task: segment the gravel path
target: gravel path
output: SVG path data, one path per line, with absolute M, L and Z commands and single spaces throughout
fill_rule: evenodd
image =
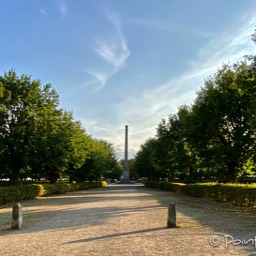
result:
M 22 202 L 24 221 L 22 230 L 10 230 L 11 207 L 0 208 L 0 255 L 25 256 L 40 255 L 44 256 L 73 255 L 81 256 L 88 255 L 99 256 L 154 255 L 183 255 L 256 255 L 256 229 L 255 212 L 203 199 L 180 195 L 176 195 L 170 192 L 156 190 L 137 185 L 112 185 L 104 188 L 68 193 L 66 194 Z M 178 228 L 166 229 L 167 208 L 169 202 L 176 202 Z M 213 236 L 212 243 L 219 243 L 218 247 L 211 245 L 209 239 Z

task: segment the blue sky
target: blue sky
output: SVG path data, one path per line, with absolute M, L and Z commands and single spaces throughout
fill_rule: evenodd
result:
M 215 73 L 222 63 L 233 63 L 241 59 L 247 54 L 255 54 L 256 47 L 250 39 L 256 24 L 256 1 L 252 0 L 58 0 L 1 0 L 0 5 L 1 9 L 0 24 L 1 29 L 0 44 L 0 74 L 14 68 L 19 75 L 24 74 L 31 75 L 32 79 L 40 79 L 43 84 L 51 83 L 60 96 L 60 107 L 73 112 L 75 118 L 81 121 L 89 134 L 96 138 L 105 139 L 114 145 L 118 158 L 122 158 L 124 150 L 124 126 L 129 124 L 129 158 L 133 157 L 141 145 L 150 137 L 154 137 L 158 123 L 169 115 L 176 113 L 179 106 L 192 103 L 196 96 L 196 92 L 204 85 L 205 78 Z

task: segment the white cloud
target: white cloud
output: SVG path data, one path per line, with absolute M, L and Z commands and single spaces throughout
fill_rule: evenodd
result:
M 44 16 L 46 15 L 46 11 L 44 9 L 40 9 L 40 13 Z
M 63 4 L 59 7 L 61 8 L 59 9 L 62 16 L 66 16 L 67 12 L 67 4 L 65 4 L 67 3 Z
M 157 19 L 151 18 L 142 18 L 144 19 L 138 18 L 134 18 L 129 21 L 137 26 L 139 25 L 150 29 L 154 29 L 166 31 L 175 31 L 178 29 L 177 25 L 176 25 L 172 23 Z
M 153 18 L 142 18 L 144 19 L 138 18 L 134 18 L 129 20 L 129 21 L 137 26 L 142 26 L 149 29 L 169 32 L 173 32 L 184 33 L 188 34 L 189 33 L 193 33 L 198 35 L 202 37 L 208 38 L 214 35 L 211 31 L 205 31 L 200 29 L 183 26 L 179 23 L 173 23 L 171 22 Z
M 59 0 L 57 3 L 57 8 L 62 17 L 65 17 L 67 15 L 68 11 L 68 0 Z
M 115 28 L 115 33 L 116 35 L 112 38 L 107 38 L 101 39 L 97 38 L 95 39 L 97 46 L 95 50 L 96 54 L 101 57 L 101 59 L 109 65 L 111 69 L 107 71 L 86 71 L 97 79 L 95 84 L 97 84 L 96 88 L 98 89 L 103 88 L 110 78 L 120 71 L 122 68 L 126 67 L 127 63 L 126 62 L 131 53 L 128 48 L 127 44 L 122 32 L 121 25 L 121 19 L 117 13 L 111 12 L 106 12 L 105 14 L 107 19 L 111 22 L 112 26 Z
M 96 120 L 88 129 L 98 136 L 112 142 L 119 158 L 123 158 L 124 138 L 124 126 L 129 124 L 129 147 L 130 157 L 132 157 L 142 144 L 150 137 L 155 135 L 157 126 L 161 120 L 169 115 L 177 112 L 177 108 L 184 104 L 191 104 L 196 96 L 196 91 L 204 85 L 204 81 L 209 75 L 213 75 L 223 63 L 233 63 L 242 59 L 244 55 L 255 53 L 255 44 L 250 40 L 250 36 L 254 31 L 254 24 L 256 24 L 256 18 L 253 16 L 239 23 L 241 26 L 235 26 L 235 31 L 226 31 L 225 34 L 216 34 L 204 47 L 200 49 L 196 58 L 188 61 L 192 65 L 180 75 L 169 80 L 164 83 L 156 84 L 154 88 L 146 90 L 129 95 L 116 107 L 118 114 L 110 121 L 99 122 Z M 112 54 L 113 49 L 110 46 L 110 49 L 106 48 L 103 55 L 111 63 L 115 63 L 115 59 Z M 117 17 L 116 24 L 119 24 Z
M 192 61 L 193 65 L 181 75 L 166 82 L 155 86 L 155 88 L 131 95 L 120 105 L 118 106 L 120 110 L 119 119 L 129 121 L 133 131 L 134 146 L 144 143 L 146 139 L 155 135 L 157 126 L 162 119 L 167 117 L 167 115 L 176 113 L 179 106 L 192 103 L 196 96 L 196 91 L 200 89 L 204 84 L 204 80 L 209 76 L 214 74 L 221 67 L 223 63 L 234 63 L 242 59 L 245 54 L 253 54 L 255 51 L 255 46 L 253 42 L 251 42 L 250 37 L 254 30 L 254 24 L 256 24 L 256 18 L 252 17 L 234 31 L 228 33 L 216 35 L 216 38 L 210 40 L 207 45 L 200 50 L 196 59 Z
M 94 78 L 96 78 L 91 82 L 86 84 L 90 84 L 95 86 L 95 90 L 97 91 L 103 88 L 105 85 L 108 79 L 108 74 L 99 72 L 89 71 L 91 70 L 86 70 L 86 72 L 92 76 Z
M 107 43 L 106 41 L 102 41 L 98 39 L 96 41 L 98 46 L 95 52 L 100 56 L 108 63 L 112 66 L 114 75 L 117 72 L 122 68 L 126 66 L 126 61 L 130 54 L 129 50 L 127 48 L 126 44 L 124 40 L 112 43 Z
M 124 128 L 125 124 L 121 124 L 115 125 L 113 127 L 113 123 L 109 123 L 103 120 L 102 118 L 100 122 L 98 120 L 91 118 L 79 118 L 86 129 L 87 133 L 95 138 L 102 139 L 112 143 L 117 156 L 119 159 L 123 158 L 124 152 Z M 131 146 L 129 150 L 132 150 Z M 132 158 L 133 154 L 131 154 Z

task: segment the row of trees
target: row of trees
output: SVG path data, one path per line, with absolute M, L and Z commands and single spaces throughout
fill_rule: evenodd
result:
M 0 77 L 0 178 L 9 178 L 13 184 L 18 184 L 22 178 L 29 177 L 33 179 L 47 178 L 54 184 L 60 176 L 69 176 L 71 180 L 88 180 L 99 179 L 104 175 L 108 176 L 110 172 L 121 173 L 121 167 L 115 157 L 115 153 L 111 144 L 103 140 L 94 139 L 86 133 L 79 121 L 74 120 L 72 113 L 59 108 L 59 97 L 56 91 L 48 84 L 43 87 L 39 80 L 31 80 L 31 76 L 23 75 L 19 78 L 15 72 L 12 70 Z
M 179 107 L 178 112 L 161 121 L 158 126 L 156 136 L 147 140 L 141 147 L 135 158 L 132 168 L 136 170 L 139 175 L 152 179 L 168 178 L 170 179 L 181 178 L 193 179 L 204 178 L 226 179 L 230 182 L 236 182 L 239 177 L 245 174 L 255 174 L 256 148 L 256 57 L 255 56 L 245 57 L 244 61 L 231 65 L 224 65 L 214 76 L 207 79 L 203 88 L 200 89 L 195 100 L 192 105 Z

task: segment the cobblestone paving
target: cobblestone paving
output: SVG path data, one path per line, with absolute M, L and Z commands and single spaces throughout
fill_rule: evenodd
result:
M 101 256 L 151 255 L 155 256 L 168 255 L 256 255 L 256 237 L 256 219 L 255 212 L 203 199 L 180 195 L 176 195 L 170 192 L 156 190 L 137 185 L 113 185 L 103 188 L 69 193 L 61 195 L 21 202 L 24 216 L 24 224 L 22 230 L 10 230 L 11 207 L 0 208 L 0 255 L 23 256 L 41 255 L 46 256 L 73 256 L 82 256 L 86 255 Z M 166 229 L 167 207 L 170 202 L 176 203 L 178 228 Z M 215 245 L 211 245 L 210 240 Z

